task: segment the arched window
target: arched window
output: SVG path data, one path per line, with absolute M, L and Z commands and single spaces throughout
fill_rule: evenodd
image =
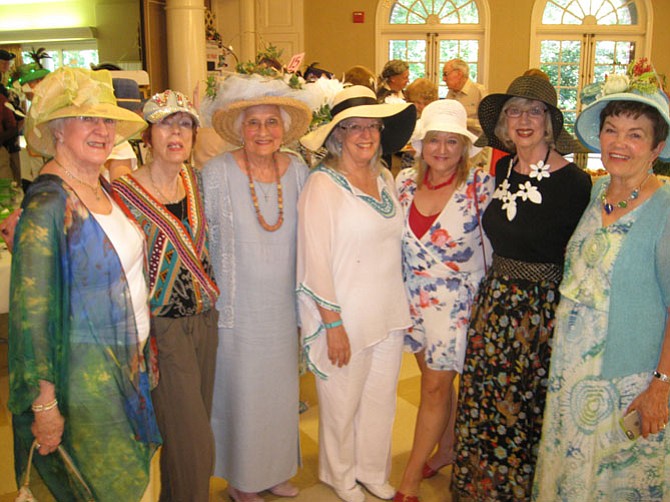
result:
M 488 7 L 484 0 L 383 0 L 378 4 L 377 21 L 377 69 L 380 70 L 389 59 L 401 59 L 408 62 L 410 67 L 410 80 L 420 77 L 429 78 L 440 85 L 440 97 L 446 96 L 447 89 L 442 79 L 442 67 L 446 61 L 459 57 L 470 64 L 470 76 L 473 80 L 486 84 L 485 69 L 479 62 L 483 61 L 488 42 Z
M 602 81 L 606 74 L 623 73 L 628 63 L 635 59 L 649 54 L 649 43 L 651 39 L 650 0 L 536 0 L 532 14 L 534 39 L 530 66 L 539 67 L 549 75 L 559 94 L 559 105 L 564 112 L 567 129 L 572 130 L 577 114 L 581 109 L 579 93 L 584 86 L 595 81 Z

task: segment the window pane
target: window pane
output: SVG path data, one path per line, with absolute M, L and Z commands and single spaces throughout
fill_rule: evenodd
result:
M 543 24 L 558 24 L 577 25 L 586 24 L 585 20 L 600 25 L 637 25 L 637 10 L 635 2 L 630 0 L 548 0 L 543 13 Z

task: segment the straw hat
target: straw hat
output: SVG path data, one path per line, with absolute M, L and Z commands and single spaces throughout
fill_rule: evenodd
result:
M 612 101 L 631 101 L 643 103 L 656 109 L 665 121 L 670 125 L 670 116 L 668 102 L 668 98 L 660 89 L 656 89 L 654 93 L 646 93 L 642 91 L 634 89 L 630 89 L 625 92 L 620 92 L 604 95 L 592 103 L 581 112 L 578 117 L 575 124 L 575 131 L 578 137 L 587 147 L 595 152 L 601 152 L 599 136 L 600 134 L 600 114 L 607 104 Z M 665 147 L 660 153 L 659 158 L 664 161 L 670 160 L 670 143 L 666 143 Z
M 28 114 L 26 126 L 26 141 L 32 150 L 44 156 L 53 156 L 55 152 L 54 139 L 47 123 L 55 119 L 82 116 L 113 119 L 117 121 L 116 127 L 115 144 L 122 142 L 143 130 L 147 124 L 136 114 L 117 106 L 113 91 L 112 81 L 110 71 L 92 71 L 87 69 L 63 67 L 47 75 L 34 89 L 34 97 Z
M 455 100 L 449 99 L 444 99 L 431 102 L 425 107 L 419 120 L 411 142 L 418 155 L 421 153 L 423 142 L 428 132 L 446 132 L 459 134 L 468 138 L 471 142 L 469 150 L 469 157 L 473 157 L 481 151 L 481 148 L 474 146 L 477 136 L 470 132 L 467 128 L 467 112 L 461 103 Z
M 383 153 L 387 154 L 395 152 L 403 148 L 410 139 L 416 123 L 416 109 L 414 105 L 409 103 L 378 103 L 374 92 L 366 86 L 355 85 L 344 89 L 337 94 L 331 109 L 332 121 L 316 129 L 300 139 L 301 144 L 310 150 L 316 151 L 323 146 L 326 140 L 335 127 L 341 122 L 349 118 L 379 118 L 383 120 L 384 128 L 381 134 L 381 142 Z
M 522 76 L 515 79 L 508 88 L 506 93 L 490 94 L 481 101 L 478 108 L 478 116 L 484 135 L 476 142 L 476 146 L 490 146 L 509 153 L 513 153 L 495 134 L 495 129 L 504 104 L 511 98 L 516 97 L 540 101 L 546 105 L 551 118 L 556 150 L 562 154 L 572 153 L 577 147 L 576 141 L 563 127 L 563 115 L 557 106 L 557 94 L 552 84 L 545 79 L 535 76 Z
M 214 97 L 210 97 L 205 100 L 201 108 L 201 113 L 216 131 L 226 142 L 240 147 L 243 143 L 238 118 L 248 108 L 260 105 L 274 105 L 279 107 L 290 116 L 290 124 L 284 126 L 288 129 L 284 133 L 283 142 L 287 144 L 295 141 L 301 137 L 308 128 L 311 121 L 312 113 L 310 108 L 301 100 L 305 91 L 291 87 L 281 78 L 276 78 L 255 74 L 240 74 L 230 73 L 219 80 Z
M 189 114 L 195 122 L 196 126 L 200 126 L 200 118 L 195 108 L 187 96 L 180 92 L 169 89 L 163 92 L 153 95 L 145 104 L 143 108 L 143 116 L 146 121 L 153 124 L 159 122 L 165 118 L 176 113 L 181 112 Z

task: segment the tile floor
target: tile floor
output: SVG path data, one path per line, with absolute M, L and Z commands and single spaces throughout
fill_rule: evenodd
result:
M 293 500 L 297 502 L 338 502 L 338 498 L 330 488 L 320 483 L 317 476 L 318 424 L 318 405 L 313 377 L 310 373 L 301 379 L 301 399 L 309 403 L 309 409 L 301 415 L 300 425 L 303 466 L 292 481 L 301 489 L 300 495 Z M 398 404 L 393 439 L 393 465 L 391 479 L 391 484 L 398 484 L 411 447 L 415 417 L 419 399 L 419 372 L 412 355 L 405 354 L 398 389 Z M 0 502 L 13 502 L 16 491 L 13 467 L 11 424 L 11 416 L 6 407 L 8 394 L 7 353 L 7 315 L 3 313 L 0 317 Z M 449 484 L 451 469 L 446 467 L 440 474 L 422 484 L 420 495 L 422 502 L 451 502 Z M 210 497 L 211 502 L 230 501 L 226 491 L 226 482 L 219 478 L 212 478 Z M 282 499 L 267 493 L 262 494 L 267 501 L 277 501 Z M 367 494 L 367 501 L 378 501 L 377 497 Z

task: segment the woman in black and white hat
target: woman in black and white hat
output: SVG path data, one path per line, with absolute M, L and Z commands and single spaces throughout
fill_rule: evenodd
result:
M 357 480 L 378 498 L 391 499 L 396 491 L 388 484 L 391 461 L 391 434 L 395 411 L 397 377 L 400 367 L 404 331 L 411 323 L 401 270 L 401 243 L 404 217 L 397 201 L 392 177 L 380 160 L 380 154 L 396 152 L 407 143 L 415 124 L 415 106 L 406 103 L 377 104 L 374 92 L 363 86 L 350 86 L 337 95 L 332 110 L 333 120 L 301 139 L 303 146 L 315 151 L 325 144 L 328 154 L 321 165 L 312 172 L 299 200 L 298 258 L 298 289 L 303 345 L 311 371 L 316 375 L 320 426 L 319 478 L 334 488 L 341 500 L 359 502 L 366 499 Z
M 493 263 L 480 288 L 473 308 L 461 384 L 456 426 L 457 454 L 454 469 L 454 495 L 457 500 L 525 500 L 529 498 L 541 429 L 555 309 L 558 302 L 565 247 L 588 202 L 591 183 L 589 175 L 560 155 L 571 151 L 574 141 L 563 129 L 563 116 L 557 105 L 556 92 L 549 81 L 533 76 L 522 76 L 512 82 L 506 93 L 488 95 L 479 105 L 478 114 L 488 145 L 510 153 L 496 165 L 496 190 L 483 218 L 483 225 L 493 249 Z

